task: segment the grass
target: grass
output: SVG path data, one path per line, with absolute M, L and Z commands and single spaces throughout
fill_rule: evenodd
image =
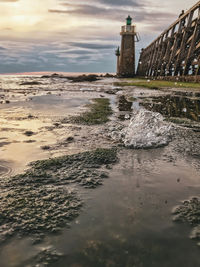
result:
M 171 118 L 168 118 L 165 120 L 176 124 L 188 124 L 192 122 L 188 119 L 183 118 L 169 117 Z
M 112 108 L 111 110 L 109 99 L 105 98 L 95 98 L 97 99 L 93 99 L 93 103 L 87 105 L 90 109 L 89 111 L 85 112 L 82 114 L 77 116 L 73 116 L 70 118 L 71 122 L 81 124 L 91 125 L 107 123 L 105 122 L 109 121 L 109 117 L 112 113 Z
M 151 89 L 170 88 L 185 88 L 200 89 L 200 84 L 198 83 L 180 82 L 169 81 L 151 80 L 143 79 L 139 79 L 135 78 L 135 79 L 130 78 L 132 79 L 128 79 L 121 81 L 123 82 L 118 82 L 114 83 L 114 85 L 119 86 L 135 86 L 147 88 Z

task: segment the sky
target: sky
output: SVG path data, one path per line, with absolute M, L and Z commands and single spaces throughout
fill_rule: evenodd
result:
M 138 59 L 140 50 L 148 45 L 166 28 L 176 20 L 182 9 L 187 10 L 199 1 L 197 0 L 89 0 L 81 1 L 77 0 L 0 0 L 0 73 L 13 73 L 45 71 L 78 72 L 116 72 L 116 58 L 114 54 L 115 50 L 120 43 L 120 37 L 119 33 L 121 28 L 125 23 L 125 19 L 129 14 L 133 18 L 133 22 L 136 26 L 141 39 L 139 43 L 136 43 L 136 55 Z

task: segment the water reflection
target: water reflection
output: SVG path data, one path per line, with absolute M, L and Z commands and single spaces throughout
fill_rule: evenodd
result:
M 118 107 L 119 113 L 118 118 L 121 120 L 127 119 L 126 118 L 127 115 L 129 119 L 129 115 L 132 113 L 132 107 L 133 103 L 130 101 L 128 101 L 124 95 L 121 95 L 118 100 Z
M 168 96 L 163 96 L 145 99 L 142 101 L 141 105 L 145 107 L 146 109 L 161 113 L 163 115 L 167 117 L 175 117 L 186 118 L 195 121 L 199 122 L 200 120 L 200 99 L 196 98 L 191 98 L 174 95 L 166 95 Z

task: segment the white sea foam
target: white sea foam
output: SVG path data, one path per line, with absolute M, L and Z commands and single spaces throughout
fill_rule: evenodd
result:
M 171 138 L 171 132 L 172 128 L 171 124 L 165 122 L 163 117 L 161 114 L 145 110 L 146 109 L 141 109 L 138 111 L 133 113 L 132 117 L 128 126 L 119 131 L 116 127 L 110 135 L 114 139 L 123 142 L 126 147 L 139 148 L 150 148 L 162 146 L 166 145 L 170 142 Z

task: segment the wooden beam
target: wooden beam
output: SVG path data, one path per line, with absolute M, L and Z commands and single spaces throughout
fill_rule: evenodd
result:
M 195 5 L 184 14 L 180 17 L 146 48 L 142 51 L 137 71 L 138 75 L 151 76 L 173 76 L 190 75 L 190 68 L 194 75 L 195 62 L 194 59 L 198 57 L 200 53 L 200 1 L 198 1 L 196 5 Z M 197 72 L 199 76 L 199 66 Z M 198 13 L 196 17 L 196 12 Z

